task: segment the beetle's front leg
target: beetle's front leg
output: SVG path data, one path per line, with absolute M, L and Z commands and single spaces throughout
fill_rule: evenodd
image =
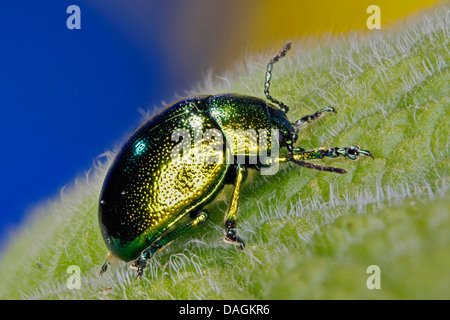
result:
M 306 124 L 311 122 L 314 121 L 322 116 L 324 112 L 329 112 L 336 113 L 336 110 L 332 107 L 326 107 L 314 113 L 315 114 L 305 116 L 298 120 L 293 123 L 293 125 L 295 129 L 296 132 L 302 127 Z
M 337 147 L 333 147 L 329 149 L 319 148 L 307 151 L 295 152 L 295 147 L 292 152 L 294 160 L 321 159 L 325 157 L 329 157 L 334 158 L 341 156 L 343 157 L 347 157 L 352 160 L 358 159 L 359 155 L 369 156 L 374 158 L 371 152 L 367 150 L 363 150 L 358 146 L 353 146 L 349 147 L 345 147 L 341 148 Z
M 240 249 L 244 249 L 245 245 L 244 241 L 236 235 L 237 216 L 238 210 L 238 202 L 240 193 L 240 189 L 242 184 L 246 177 L 246 168 L 242 165 L 238 164 L 236 168 L 235 188 L 233 192 L 231 202 L 226 214 L 224 223 L 225 227 L 225 241 L 239 246 Z
M 369 156 L 374 158 L 371 152 L 367 150 L 363 150 L 356 146 L 346 147 L 342 148 L 334 147 L 329 149 L 319 148 L 311 150 L 306 151 L 301 148 L 295 148 L 291 145 L 288 146 L 289 157 L 276 158 L 271 162 L 286 162 L 290 161 L 300 165 L 304 167 L 321 171 L 325 171 L 338 173 L 343 174 L 347 173 L 347 171 L 343 169 L 334 167 L 327 167 L 310 163 L 304 160 L 322 159 L 325 157 L 335 158 L 340 156 L 347 157 L 352 160 L 358 159 L 359 155 Z

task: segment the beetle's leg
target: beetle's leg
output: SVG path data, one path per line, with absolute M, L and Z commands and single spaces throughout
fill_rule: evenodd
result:
M 162 235 L 160 238 L 155 241 L 146 249 L 142 252 L 140 257 L 131 265 L 131 267 L 137 269 L 137 277 L 141 277 L 143 271 L 146 267 L 148 260 L 150 260 L 157 251 L 173 240 L 179 237 L 186 232 L 200 223 L 206 221 L 208 215 L 206 211 L 201 211 L 196 215 L 194 219 L 187 224 L 177 228 L 172 231 Z
M 315 114 L 305 116 L 300 119 L 296 121 L 292 124 L 294 127 L 296 132 L 307 123 L 309 123 L 317 119 L 322 116 L 324 112 L 331 112 L 336 113 L 336 110 L 332 107 L 327 107 L 322 109 L 321 109 L 314 113 Z
M 241 238 L 236 235 L 236 229 L 238 208 L 238 204 L 241 186 L 246 177 L 246 168 L 242 165 L 237 165 L 236 169 L 236 173 L 235 186 L 232 196 L 231 202 L 225 217 L 224 226 L 225 224 L 225 236 L 224 240 L 227 242 L 238 245 L 240 249 L 244 249 L 245 244 Z
M 335 158 L 340 156 L 347 157 L 352 160 L 358 159 L 359 155 L 369 156 L 374 158 L 370 151 L 360 149 L 358 146 L 354 146 L 341 148 L 335 147 L 329 149 L 319 148 L 307 151 L 301 151 L 301 148 L 294 148 L 290 145 L 288 145 L 289 157 L 278 158 L 272 161 L 279 162 L 284 162 L 291 161 L 302 166 L 312 169 L 323 171 L 333 172 L 343 174 L 347 173 L 347 171 L 343 169 L 332 167 L 327 167 L 314 164 L 305 161 L 305 160 L 320 159 L 327 157 Z
M 278 104 L 283 112 L 287 113 L 289 109 L 290 108 L 283 103 L 275 99 L 270 95 L 269 90 L 270 86 L 270 82 L 272 75 L 271 71 L 272 73 L 273 66 L 280 58 L 284 57 L 291 47 L 291 42 L 286 42 L 283 47 L 281 51 L 270 60 L 267 66 L 265 77 L 264 92 L 268 100 L 272 101 L 274 103 Z
M 342 147 L 344 148 L 334 147 L 327 150 L 323 148 L 319 148 L 307 151 L 303 151 L 296 153 L 294 147 L 293 158 L 298 160 L 321 159 L 327 157 L 335 158 L 340 156 L 347 157 L 352 160 L 358 159 L 359 155 L 369 156 L 374 158 L 371 152 L 367 150 L 363 150 L 358 146 L 353 146 L 349 147 Z

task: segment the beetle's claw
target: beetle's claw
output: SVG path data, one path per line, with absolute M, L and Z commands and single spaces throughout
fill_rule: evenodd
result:
M 141 278 L 143 273 L 143 269 L 142 268 L 138 268 L 137 272 L 136 279 L 140 279 Z
M 238 249 L 240 250 L 244 250 L 245 248 L 245 244 L 243 240 L 239 237 L 237 237 L 236 240 L 236 245 L 238 245 Z
M 243 240 L 239 237 L 237 237 L 234 240 L 226 237 L 224 240 L 226 242 L 237 246 L 239 250 L 244 250 L 245 248 L 245 244 Z
M 226 238 L 225 236 L 224 241 L 238 246 L 239 249 L 242 250 L 245 248 L 245 244 L 243 240 L 239 237 L 236 235 L 236 231 L 235 228 L 229 228 L 226 233 Z
M 244 250 L 246 245 L 245 246 L 245 242 L 241 239 L 243 238 L 237 237 L 235 244 L 237 245 L 239 250 Z
M 359 155 L 370 156 L 373 160 L 374 158 L 374 157 L 371 152 L 367 150 L 363 150 L 358 147 L 360 146 L 352 146 L 348 148 L 347 147 L 346 154 L 350 159 L 355 160 L 357 159 Z

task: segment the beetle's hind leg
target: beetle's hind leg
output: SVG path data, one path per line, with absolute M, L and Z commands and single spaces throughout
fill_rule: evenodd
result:
M 162 236 L 155 241 L 146 249 L 142 252 L 140 256 L 136 261 L 132 263 L 131 267 L 137 269 L 137 276 L 138 278 L 142 276 L 143 272 L 147 265 L 148 260 L 150 260 L 157 251 L 162 248 L 170 242 L 175 239 L 179 237 L 186 232 L 196 226 L 200 223 L 206 221 L 208 217 L 207 211 L 200 211 L 195 215 L 194 219 L 187 224 L 181 226 L 172 231 L 162 235 Z

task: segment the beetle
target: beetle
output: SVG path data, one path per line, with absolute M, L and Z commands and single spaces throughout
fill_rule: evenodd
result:
M 264 93 L 269 102 L 259 98 L 236 94 L 203 95 L 184 99 L 168 107 L 138 128 L 124 145 L 115 157 L 106 175 L 99 199 L 98 215 L 101 232 L 105 243 L 112 255 L 127 262 L 134 261 L 130 266 L 137 269 L 137 277 L 141 276 L 150 258 L 167 244 L 208 218 L 208 213 L 203 207 L 212 201 L 226 184 L 234 184 L 231 201 L 224 218 L 225 241 L 237 245 L 241 250 L 246 246 L 236 232 L 239 196 L 241 187 L 247 175 L 247 168 L 261 170 L 276 163 L 293 162 L 306 168 L 343 174 L 345 169 L 323 166 L 311 163 L 306 160 L 343 156 L 355 161 L 361 155 L 373 157 L 372 153 L 357 146 L 330 149 L 320 148 L 309 150 L 294 146 L 298 137 L 297 132 L 306 124 L 315 120 L 327 112 L 336 112 L 333 107 L 327 107 L 292 123 L 287 119 L 288 106 L 272 97 L 269 91 L 273 65 L 286 55 L 292 44 L 288 41 L 279 52 L 268 62 L 265 76 Z M 184 162 L 174 158 L 174 149 L 184 159 L 200 154 L 205 154 L 216 161 Z M 233 139 L 264 140 L 254 148 L 246 144 L 241 148 L 234 143 L 230 148 L 229 143 Z M 246 161 L 251 151 L 261 156 L 251 163 L 235 160 L 243 154 Z M 287 148 L 288 157 L 280 157 L 271 148 L 275 146 Z M 219 132 L 222 136 L 208 139 L 204 137 L 208 130 Z M 181 139 L 173 139 L 173 132 L 183 130 L 188 134 Z M 100 275 L 108 269 L 108 258 L 101 269 Z M 241 136 L 246 130 L 251 132 L 249 136 Z M 262 136 L 265 131 L 265 140 Z

